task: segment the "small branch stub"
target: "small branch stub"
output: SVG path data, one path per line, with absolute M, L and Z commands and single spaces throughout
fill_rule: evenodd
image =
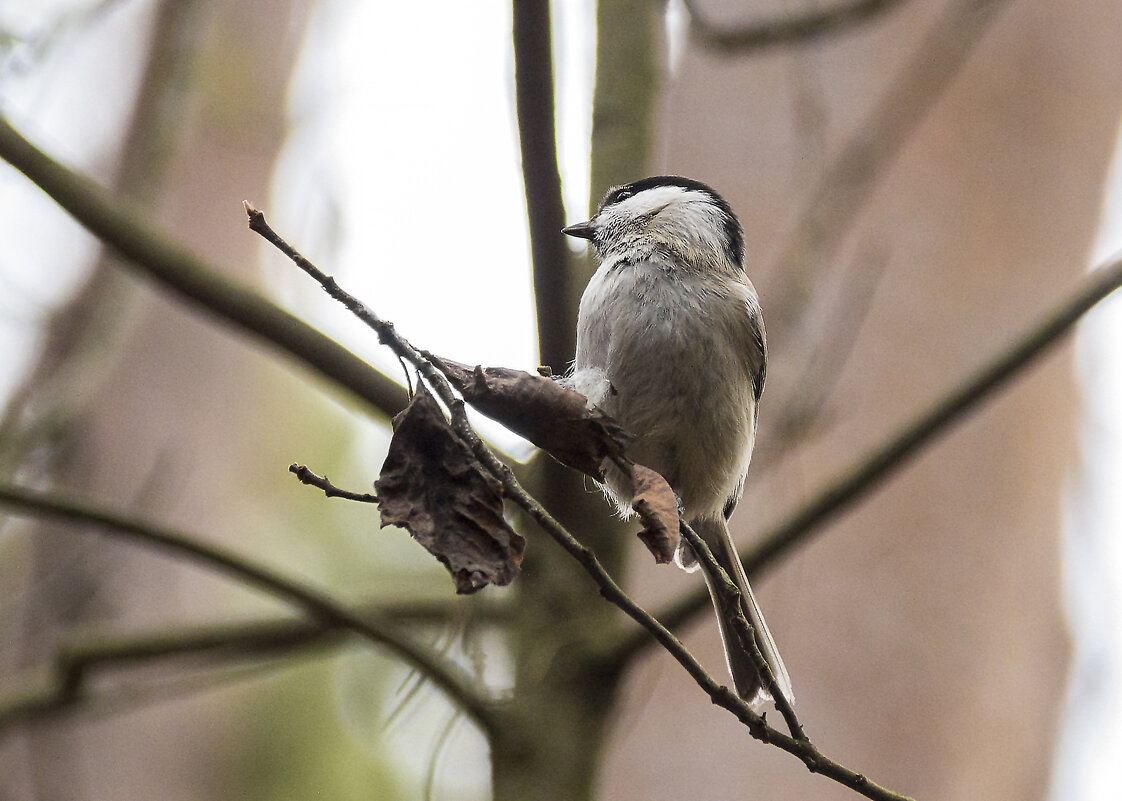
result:
M 322 490 L 327 498 L 338 497 L 365 503 L 377 503 L 378 499 L 376 495 L 369 493 L 358 493 L 338 488 L 326 476 L 319 476 L 306 466 L 295 463 L 289 466 L 289 472 L 293 473 L 302 484 L 316 487 Z

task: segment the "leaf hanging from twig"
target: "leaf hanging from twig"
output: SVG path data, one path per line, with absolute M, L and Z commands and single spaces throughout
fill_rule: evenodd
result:
M 503 520 L 502 484 L 479 465 L 470 451 L 455 434 L 435 400 L 421 384 L 409 405 L 393 419 L 394 434 L 376 486 L 382 525 L 400 525 L 450 570 L 458 593 L 472 593 L 489 584 L 506 585 L 518 574 L 526 541 Z
M 656 471 L 641 465 L 633 465 L 631 472 L 633 492 L 632 507 L 639 515 L 644 525 L 638 536 L 652 553 L 659 564 L 672 562 L 680 540 L 678 506 L 677 498 L 666 480 Z
M 602 481 L 601 462 L 610 455 L 621 455 L 626 437 L 619 425 L 609 416 L 597 409 L 588 409 L 586 397 L 548 378 L 509 368 L 490 368 L 474 367 L 438 357 L 430 358 L 472 406 L 544 450 L 560 462 Z

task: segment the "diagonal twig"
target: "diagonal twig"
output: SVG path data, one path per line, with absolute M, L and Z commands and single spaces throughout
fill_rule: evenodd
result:
M 261 212 L 246 203 L 250 227 L 288 256 L 294 263 L 317 281 L 326 292 L 378 333 L 379 341 L 414 366 L 449 410 L 453 428 L 483 466 L 502 483 L 505 497 L 517 505 L 584 568 L 599 588 L 602 596 L 638 623 L 672 655 L 715 704 L 727 710 L 743 723 L 754 738 L 773 745 L 799 758 L 810 771 L 821 774 L 869 798 L 881 801 L 905 801 L 906 797 L 891 791 L 827 757 L 806 739 L 797 739 L 772 727 L 741 698 L 713 678 L 674 634 L 633 600 L 607 572 L 593 551 L 579 542 L 534 498 L 521 487 L 511 470 L 492 452 L 469 424 L 463 400 L 456 396 L 442 374 L 426 357 L 398 333 L 392 324 L 380 318 L 301 254 L 269 226 Z

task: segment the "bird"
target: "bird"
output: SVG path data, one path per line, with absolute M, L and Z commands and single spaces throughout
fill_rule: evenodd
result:
M 661 175 L 610 188 L 591 219 L 563 228 L 561 233 L 589 241 L 600 263 L 582 294 L 578 312 L 575 359 L 563 382 L 619 422 L 628 435 L 627 454 L 634 461 L 660 473 L 676 493 L 685 521 L 698 533 L 740 591 L 742 608 L 780 692 L 789 704 L 794 697 L 788 672 L 763 616 L 729 532 L 728 520 L 741 498 L 755 442 L 759 408 L 767 367 L 766 335 L 758 295 L 745 270 L 744 228 L 726 200 L 706 183 L 681 176 Z M 756 709 L 772 699 L 717 596 L 716 578 L 702 569 L 713 602 L 726 658 L 736 693 Z M 632 515 L 630 478 L 618 468 L 607 463 L 602 488 L 624 518 Z M 684 540 L 674 560 L 681 568 L 697 570 L 697 558 Z

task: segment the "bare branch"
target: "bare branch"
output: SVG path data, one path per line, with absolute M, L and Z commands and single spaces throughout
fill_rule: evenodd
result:
M 117 515 L 111 512 L 32 490 L 0 484 L 0 504 L 30 515 L 72 524 L 75 530 L 82 530 L 91 524 L 106 533 L 123 537 L 135 543 L 160 549 L 235 577 L 303 610 L 314 619 L 324 624 L 352 631 L 375 643 L 386 646 L 426 675 L 473 718 L 486 732 L 492 732 L 499 724 L 495 702 L 482 687 L 457 666 L 380 622 L 364 618 L 340 604 L 327 594 L 218 546 L 206 544 L 189 535 Z
M 332 484 L 326 475 L 320 477 L 304 465 L 294 464 L 289 466 L 289 471 L 294 474 L 302 484 L 314 486 L 322 490 L 327 498 L 338 497 L 365 503 L 378 503 L 377 495 L 370 493 L 357 493 L 341 489 Z
M 441 372 L 417 349 L 397 333 L 392 324 L 379 318 L 362 303 L 339 287 L 334 279 L 321 271 L 268 226 L 263 214 L 246 204 L 251 227 L 292 259 L 294 263 L 320 283 L 322 288 L 378 333 L 380 341 L 415 367 L 451 413 L 452 426 L 482 465 L 502 483 L 505 497 L 517 505 L 583 567 L 599 587 L 601 595 L 638 623 L 677 660 L 714 703 L 730 712 L 747 727 L 751 736 L 795 755 L 812 771 L 828 777 L 870 798 L 885 801 L 905 801 L 905 797 L 894 793 L 826 757 L 806 739 L 796 739 L 773 728 L 742 699 L 712 678 L 680 640 L 632 599 L 610 576 L 592 550 L 580 543 L 534 498 L 521 487 L 511 470 L 490 450 L 468 422 L 464 401 L 456 396 Z M 795 720 L 795 730 L 802 731 Z
M 403 388 L 343 347 L 298 318 L 240 284 L 223 277 L 224 270 L 165 237 L 135 203 L 112 196 L 88 178 L 57 163 L 19 134 L 6 119 L 0 117 L 0 157 L 19 170 L 97 237 L 124 257 L 135 273 L 152 280 L 192 306 L 289 355 L 311 370 L 345 389 L 385 415 L 392 415 L 408 401 Z
M 117 688 L 82 693 L 72 698 L 61 693 L 58 686 L 41 678 L 29 680 L 15 690 L 0 697 L 0 742 L 7 733 L 20 731 L 18 724 L 49 723 L 60 717 L 72 716 L 97 717 L 118 714 L 196 692 L 202 692 L 260 675 L 266 671 L 281 669 L 294 663 L 280 658 L 240 663 L 202 672 L 180 673 L 162 680 L 130 684 Z
M 822 8 L 811 8 L 800 13 L 785 15 L 781 18 L 754 22 L 741 26 L 716 26 L 699 13 L 697 0 L 682 0 L 689 13 L 694 33 L 704 45 L 730 55 L 741 55 L 780 45 L 801 45 L 811 43 L 828 36 L 841 34 L 873 20 L 885 12 L 902 5 L 907 0 L 849 0 Z

